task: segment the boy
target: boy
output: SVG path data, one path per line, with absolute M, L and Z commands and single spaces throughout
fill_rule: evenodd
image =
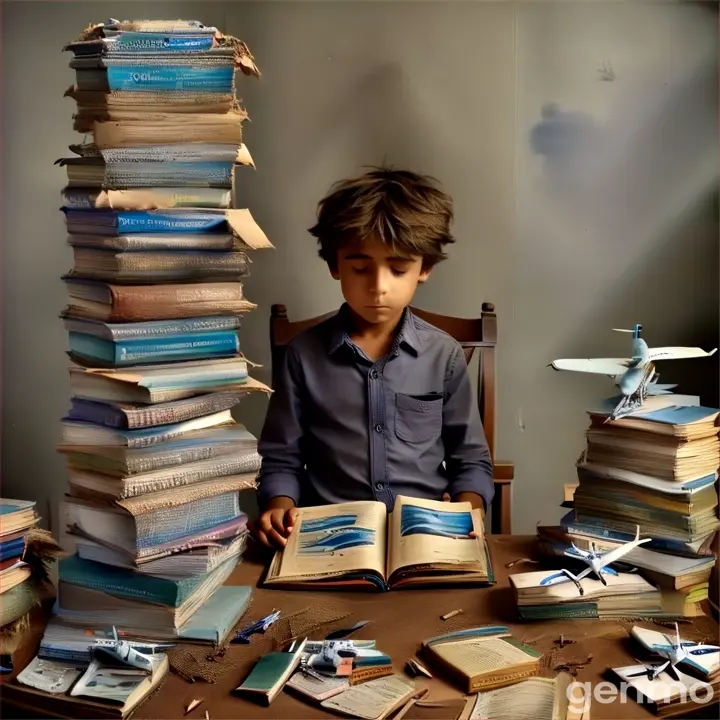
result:
M 409 307 L 418 284 L 426 281 L 435 265 L 446 257 L 444 246 L 455 241 L 449 231 L 453 216 L 452 199 L 434 186 L 431 178 L 406 171 L 375 169 L 360 177 L 339 182 L 319 204 L 317 224 L 309 231 L 318 239 L 320 256 L 326 261 L 333 277 L 340 281 L 345 302 L 337 315 L 301 333 L 288 346 L 259 442 L 262 465 L 259 478 L 260 515 L 253 530 L 260 543 L 282 549 L 296 521 L 296 507 L 359 500 L 379 500 L 392 509 L 396 494 L 440 500 L 446 492 L 453 501 L 467 501 L 484 512 L 493 497 L 492 464 L 461 348 L 451 337 L 413 315 Z

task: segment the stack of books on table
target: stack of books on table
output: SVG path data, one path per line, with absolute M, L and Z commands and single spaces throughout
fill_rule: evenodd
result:
M 77 84 L 66 93 L 76 101 L 75 129 L 92 134 L 92 141 L 70 147 L 80 157 L 61 161 L 69 175 L 62 205 L 74 257 L 73 270 L 64 277 L 70 300 L 63 317 L 69 336 L 71 407 L 63 422 L 60 450 L 67 458 L 69 487 L 62 509 L 63 545 L 74 553 L 60 562 L 57 604 L 49 631 L 55 642 L 73 642 L 73 628 L 95 632 L 116 629 L 125 637 L 222 643 L 248 605 L 248 588 L 222 587 L 243 554 L 248 531 L 239 493 L 253 490 L 260 463 L 256 439 L 234 419 L 231 410 L 249 393 L 270 390 L 250 377 L 239 339 L 240 318 L 256 307 L 244 297 L 241 279 L 249 274 L 251 251 L 273 247 L 248 210 L 233 207 L 234 177 L 239 165 L 253 164 L 241 136 L 246 115 L 235 100 L 235 70 L 259 75 L 245 43 L 195 21 L 112 22 L 90 28 L 65 48 L 72 52 Z
M 50 563 L 55 561 L 60 549 L 50 533 L 38 527 L 39 517 L 36 512 L 36 502 L 16 499 L 0 498 L 0 644 L 1 666 L 7 669 L 12 667 L 12 656 L 26 633 L 30 622 L 31 611 L 55 591 L 49 580 Z
M 619 419 L 607 421 L 614 398 L 590 413 L 586 450 L 577 465 L 578 484 L 569 503 L 573 509 L 558 526 L 539 526 L 538 533 L 541 549 L 548 555 L 561 555 L 571 542 L 582 550 L 595 549 L 603 553 L 632 540 L 638 530 L 641 538 L 652 539 L 624 555 L 614 568 L 621 571 L 636 568 L 638 578 L 657 588 L 661 596 L 660 615 L 667 617 L 691 617 L 703 614 L 700 602 L 708 597 L 709 578 L 716 559 L 712 548 L 720 522 L 717 517 L 718 497 L 716 482 L 720 456 L 718 409 L 700 406 L 698 397 L 672 394 L 647 398 L 640 410 Z M 615 582 L 612 577 L 605 576 L 609 583 Z

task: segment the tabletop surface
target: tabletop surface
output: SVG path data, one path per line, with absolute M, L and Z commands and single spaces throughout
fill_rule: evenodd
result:
M 507 574 L 537 569 L 536 565 L 520 562 L 507 569 L 506 564 L 535 555 L 535 536 L 487 536 L 496 584 L 489 588 L 396 590 L 384 593 L 323 591 L 313 592 L 257 588 L 263 572 L 263 561 L 247 555 L 227 583 L 254 587 L 252 602 L 241 624 L 246 625 L 278 608 L 283 616 L 305 610 L 305 617 L 312 617 L 313 607 L 348 615 L 309 633 L 310 639 L 321 639 L 334 629 L 348 627 L 363 619 L 371 622 L 351 636 L 376 640 L 377 647 L 391 657 L 396 671 L 402 673 L 407 660 L 415 656 L 423 639 L 454 630 L 488 624 L 507 625 L 516 638 L 545 654 L 544 673 L 552 678 L 556 666 L 586 662 L 577 668 L 577 681 L 595 686 L 607 679 L 603 676 L 608 667 L 634 664 L 639 650 L 628 635 L 633 623 L 663 631 L 665 627 L 649 622 L 623 622 L 587 619 L 556 621 L 519 622 Z M 216 661 L 222 674 L 214 684 L 199 680 L 191 684 L 172 672 L 160 689 L 134 713 L 133 718 L 182 718 L 191 699 L 203 699 L 203 703 L 185 717 L 204 718 L 206 710 L 211 720 L 226 718 L 326 718 L 334 716 L 283 690 L 268 707 L 231 692 L 248 674 L 256 658 L 273 649 L 270 639 L 256 634 L 249 645 L 232 644 Z M 649 709 L 617 694 L 609 702 L 607 689 L 605 695 L 594 693 L 590 712 L 592 720 L 655 717 Z M 416 684 L 430 690 L 422 700 L 442 702 L 462 698 L 463 692 L 435 676 L 431 679 L 415 678 Z M 707 616 L 681 625 L 681 635 L 690 639 L 717 642 L 718 624 Z M 32 658 L 43 629 L 35 628 L 17 654 L 16 668 L 21 668 Z M 456 717 L 456 712 L 412 707 L 405 718 L 442 717 Z M 464 612 L 446 621 L 439 616 L 459 608 Z M 559 637 L 573 642 L 558 648 Z

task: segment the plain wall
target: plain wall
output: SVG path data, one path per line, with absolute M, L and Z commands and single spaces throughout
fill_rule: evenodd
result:
M 69 397 L 65 332 L 58 315 L 67 302 L 60 276 L 72 266 L 59 207 L 65 172 L 52 164 L 80 137 L 71 130 L 74 103 L 61 95 L 75 79 L 62 45 L 105 16 L 199 19 L 247 41 L 263 74 L 259 81 L 238 74 L 238 95 L 251 116 L 244 135 L 257 167 L 238 173 L 239 198 L 262 226 L 277 249 L 254 254 L 245 294 L 260 307 L 244 320 L 241 341 L 248 358 L 264 365 L 255 376 L 269 382 L 268 316 L 271 303 L 286 303 L 294 320 L 337 308 L 342 298 L 306 230 L 314 221 L 316 204 L 334 181 L 381 161 L 433 174 L 455 198 L 457 244 L 416 296 L 415 305 L 441 313 L 477 317 L 483 300 L 495 303 L 500 324 L 497 457 L 515 461 L 513 530 L 533 533 L 536 522 L 554 522 L 561 516 L 562 484 L 574 480 L 574 463 L 582 449 L 587 407 L 615 391 L 609 378 L 553 372 L 546 364 L 558 357 L 624 356 L 629 338 L 611 330 L 642 322 L 649 345 L 718 345 L 717 13 L 713 4 L 680 3 L 534 2 L 7 2 L 3 3 L 3 496 L 37 499 L 49 518 L 67 483 L 62 458 L 54 450 Z M 663 364 L 661 381 L 681 381 L 680 392 L 701 392 L 704 404 L 719 404 L 716 358 Z M 267 399 L 258 397 L 244 401 L 235 414 L 256 434 L 261 428 Z

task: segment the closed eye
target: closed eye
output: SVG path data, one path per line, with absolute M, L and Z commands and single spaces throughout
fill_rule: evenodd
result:
M 402 270 L 393 268 L 391 271 L 394 276 L 401 276 L 405 274 L 406 274 L 407 270 Z

